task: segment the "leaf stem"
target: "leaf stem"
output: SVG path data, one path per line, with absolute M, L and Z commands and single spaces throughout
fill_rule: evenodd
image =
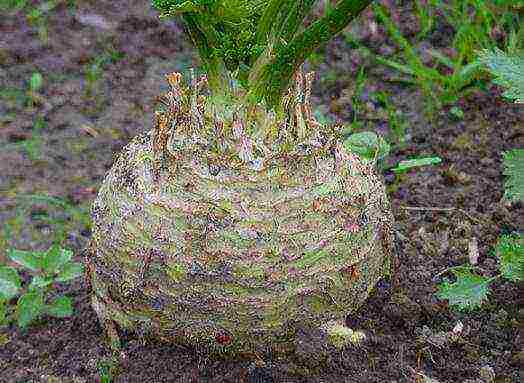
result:
M 288 42 L 284 40 L 276 42 L 274 49 L 275 54 L 263 68 L 250 85 L 250 92 L 257 100 L 264 100 L 269 107 L 276 107 L 280 100 L 291 79 L 301 65 L 311 53 L 338 33 L 368 6 L 373 0 L 339 0 L 335 7 L 327 11 L 325 15 L 310 25 L 307 29 L 295 36 Z

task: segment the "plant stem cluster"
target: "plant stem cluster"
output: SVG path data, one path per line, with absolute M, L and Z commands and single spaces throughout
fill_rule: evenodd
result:
M 306 18 L 312 14 L 316 0 L 273 0 L 269 1 L 253 0 L 153 0 L 153 4 L 161 13 L 161 17 L 169 17 L 181 15 L 188 33 L 198 50 L 208 76 L 210 86 L 213 93 L 223 95 L 231 92 L 230 87 L 231 79 L 237 80 L 249 93 L 249 102 L 254 104 L 262 101 L 272 108 L 278 106 L 293 76 L 311 53 L 338 33 L 368 5 L 372 0 L 339 0 L 335 5 L 326 9 L 324 15 L 307 27 L 303 26 Z

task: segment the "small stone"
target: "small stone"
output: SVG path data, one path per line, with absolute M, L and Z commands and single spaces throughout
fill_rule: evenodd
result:
M 208 164 L 208 169 L 210 174 L 214 176 L 216 176 L 220 173 L 221 167 L 215 164 Z
M 115 28 L 117 24 L 107 21 L 103 16 L 96 14 L 77 13 L 74 18 L 81 24 L 88 26 L 106 30 L 110 30 Z
M 247 383 L 270 383 L 274 382 L 274 380 L 271 373 L 271 369 L 269 367 L 262 365 L 257 365 L 257 363 L 253 363 L 248 367 L 247 376 Z
M 479 373 L 479 374 L 483 381 L 487 383 L 491 383 L 495 381 L 495 375 L 494 371 L 492 367 L 488 365 L 484 365 L 486 366 L 481 367 Z

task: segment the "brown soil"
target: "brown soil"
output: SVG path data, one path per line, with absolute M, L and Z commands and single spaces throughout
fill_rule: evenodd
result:
M 142 345 L 133 335 L 126 336 L 119 363 L 110 368 L 116 382 L 430 382 L 429 377 L 440 382 L 487 382 L 492 368 L 496 382 L 517 382 L 524 355 L 521 329 L 524 321 L 521 286 L 501 279 L 494 283 L 489 301 L 474 313 L 457 313 L 435 297 L 436 287 L 443 276 L 434 276 L 450 266 L 468 261 L 468 243 L 476 237 L 479 253 L 478 265 L 488 276 L 497 273 L 497 261 L 489 254 L 500 234 L 523 230 L 523 203 L 504 204 L 501 152 L 523 145 L 523 109 L 503 101 L 495 87 L 460 101 L 466 117 L 456 122 L 443 110 L 431 121 L 423 115 L 422 97 L 415 88 L 383 81 L 388 72 L 349 47 L 341 35 L 325 47 L 326 60 L 316 66 L 315 103 L 324 114 L 340 122 L 350 122 L 353 116 L 351 94 L 359 65 L 364 63 L 369 78 L 362 98 L 366 109 L 359 118 L 382 134 L 391 126 L 384 108 L 368 99 L 371 91 L 388 90 L 394 107 L 402 111 L 409 124 L 406 145 L 394 150 L 388 164 L 412 157 L 440 156 L 443 163 L 397 178 L 389 171 L 384 172 L 400 234 L 398 288 L 394 292 L 389 281 L 383 280 L 357 315 L 347 317 L 348 325 L 368 332 L 370 340 L 360 346 L 331 350 L 324 364 L 311 367 L 298 351 L 295 358 L 230 361 L 209 360 L 194 350 L 159 344 Z M 68 212 L 32 199 L 23 206 L 21 196 L 28 194 L 43 194 L 64 199 L 81 212 L 88 209 L 115 155 L 130 138 L 151 128 L 153 98 L 166 88 L 163 74 L 199 66 L 197 57 L 177 21 L 159 22 L 147 1 L 83 1 L 73 8 L 63 2 L 47 16 L 48 39 L 33 25 L 29 24 L 23 12 L 4 12 L 0 17 L 0 216 L 4 232 L 0 240 L 0 260 L 4 259 L 7 247 L 44 250 L 52 242 L 58 220 L 67 229 L 63 245 L 76 251 L 78 261 L 90 235 L 89 224 Z M 12 325 L 0 334 L 0 382 L 100 382 L 103 369 L 111 365 L 111 354 L 90 304 L 84 280 L 60 288 L 75 299 L 75 315 L 67 319 L 43 318 L 24 332 Z M 369 21 L 350 27 L 366 45 L 384 53 L 394 50 L 382 33 L 370 34 Z M 45 80 L 33 107 L 28 106 L 24 95 L 33 71 L 41 72 Z M 99 79 L 90 82 L 87 67 L 97 57 L 107 58 Z M 445 31 L 430 41 L 437 46 L 447 45 Z M 452 207 L 456 210 L 412 210 L 405 207 Z M 46 122 L 38 134 L 31 130 L 38 116 Z M 449 334 L 460 320 L 464 327 L 456 337 Z M 407 13 L 400 12 L 407 29 L 412 28 Z M 46 214 L 56 222 L 47 224 L 40 217 Z M 27 150 L 28 144 L 39 144 L 37 151 Z M 305 348 L 315 340 L 302 339 Z

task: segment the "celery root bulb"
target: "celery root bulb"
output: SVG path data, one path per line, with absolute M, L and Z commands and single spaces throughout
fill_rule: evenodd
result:
M 211 353 L 237 354 L 270 350 L 292 351 L 296 346 L 296 326 L 329 332 L 329 323 L 341 323 L 346 315 L 359 307 L 388 268 L 392 240 L 391 233 L 392 217 L 384 186 L 372 162 L 367 162 L 345 148 L 335 130 L 318 124 L 311 115 L 308 102 L 310 81 L 304 87 L 300 73 L 294 88 L 289 93 L 283 114 L 278 116 L 259 108 L 253 111 L 240 106 L 233 111 L 219 110 L 198 93 L 201 85 L 195 84 L 190 88 L 182 86 L 178 73 L 167 76 L 173 90 L 164 96 L 165 111 L 157 112 L 155 126 L 151 131 L 136 137 L 122 151 L 104 181 L 92 209 L 93 235 L 86 259 L 94 309 L 102 322 L 111 329 L 114 325 L 162 340 L 200 347 Z

